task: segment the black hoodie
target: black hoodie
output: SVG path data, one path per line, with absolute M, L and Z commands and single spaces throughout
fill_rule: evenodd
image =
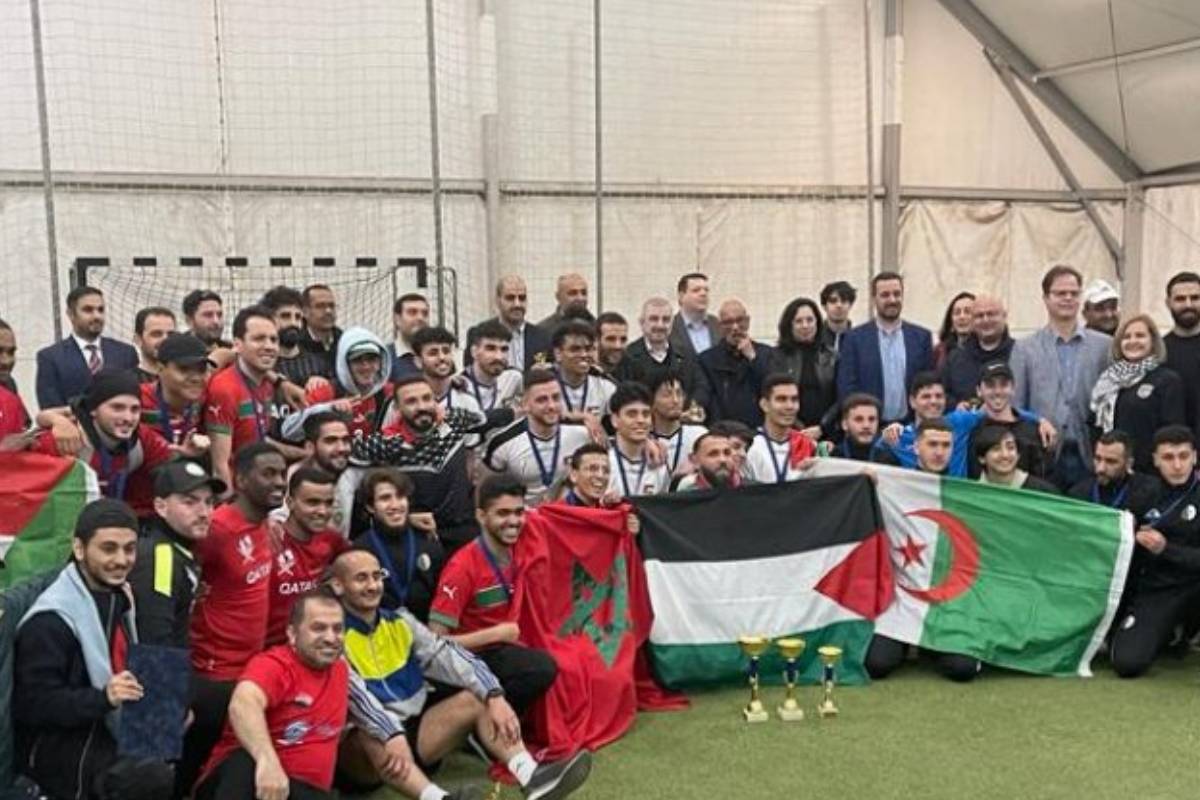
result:
M 969 337 L 964 343 L 951 351 L 943 368 L 942 380 L 945 389 L 948 409 L 952 409 L 961 402 L 974 398 L 983 368 L 987 364 L 996 362 L 1009 363 L 1014 343 L 1013 339 L 1006 330 L 999 346 L 990 350 L 983 350 L 975 336 Z

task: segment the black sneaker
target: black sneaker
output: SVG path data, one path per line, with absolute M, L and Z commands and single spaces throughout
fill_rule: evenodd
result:
M 483 789 L 476 785 L 464 785 L 449 791 L 446 800 L 484 800 L 485 794 Z
M 523 795 L 530 800 L 555 800 L 566 797 L 580 787 L 586 780 L 590 772 L 592 762 L 591 753 L 586 750 L 582 750 L 570 758 L 559 761 L 540 764 L 535 770 L 528 785 L 523 788 Z

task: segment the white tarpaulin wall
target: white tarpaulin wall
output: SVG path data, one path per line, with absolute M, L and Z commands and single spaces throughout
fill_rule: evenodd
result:
M 431 125 L 430 63 L 424 0 L 207 0 L 195 3 L 154 0 L 40 0 L 48 151 L 54 178 L 53 238 L 49 240 L 29 0 L 0 0 L 0 312 L 19 332 L 22 388 L 29 395 L 33 352 L 53 337 L 47 245 L 54 242 L 65 295 L 68 268 L 76 256 L 246 257 L 437 257 L 431 129 L 437 127 L 443 263 L 458 269 L 462 320 L 486 313 L 494 275 L 517 271 L 529 279 L 533 318 L 551 311 L 554 275 L 572 268 L 597 278 L 595 37 L 592 0 L 434 1 L 436 125 Z M 636 317 L 636 302 L 652 293 L 671 295 L 679 273 L 697 268 L 713 276 L 717 296 L 741 295 L 750 307 L 757 336 L 770 337 L 784 302 L 839 277 L 864 287 L 868 274 L 866 46 L 862 0 L 660 0 L 602 0 L 601 42 L 604 306 Z M 961 288 L 996 290 L 1009 299 L 1017 329 L 1038 324 L 1036 277 L 1053 260 L 1069 260 L 1089 275 L 1112 277 L 1114 264 L 1079 205 L 1061 203 L 1064 184 L 969 35 L 933 0 L 907 0 L 905 18 L 901 177 L 907 195 L 900 223 L 900 266 L 914 287 L 909 304 L 916 318 L 935 325 L 949 296 Z M 1147 212 L 1145 297 L 1158 297 L 1171 260 L 1196 259 L 1196 196 L 1148 192 Z M 1038 110 L 1086 188 L 1110 191 L 1099 210 L 1119 239 L 1123 225 L 1120 182 L 1049 114 Z M 872 4 L 874 186 L 878 187 L 883 41 L 882 4 Z M 1047 203 L 1013 199 L 1027 190 L 1045 190 Z

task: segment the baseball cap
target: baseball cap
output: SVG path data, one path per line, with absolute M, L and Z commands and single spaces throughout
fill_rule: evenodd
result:
M 347 349 L 346 356 L 346 360 L 350 361 L 363 356 L 372 355 L 378 357 L 382 357 L 381 349 L 374 342 L 368 341 L 362 341 L 352 345 Z
M 191 334 L 172 333 L 167 336 L 159 346 L 158 353 L 158 360 L 163 363 L 173 363 L 182 366 L 193 366 L 208 363 L 208 353 L 206 345 L 198 338 Z
M 998 379 L 1006 379 L 1010 381 L 1014 380 L 1014 375 L 1011 368 L 1007 363 L 1001 361 L 997 361 L 986 364 L 981 371 L 980 382 L 987 382 Z
M 209 486 L 215 495 L 223 494 L 228 488 L 223 481 L 210 475 L 204 468 L 195 462 L 186 460 L 176 460 L 161 466 L 156 472 L 154 487 L 155 497 L 163 498 L 173 494 L 185 494 L 203 486 Z
M 1090 282 L 1085 289 L 1083 295 L 1083 302 L 1090 305 L 1093 305 L 1114 300 L 1119 300 L 1120 296 L 1114 287 L 1104 280 L 1097 279 Z

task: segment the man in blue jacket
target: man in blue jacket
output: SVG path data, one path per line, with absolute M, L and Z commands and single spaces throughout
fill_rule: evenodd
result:
M 839 401 L 856 392 L 865 392 L 881 399 L 882 407 L 881 421 L 885 424 L 904 420 L 909 412 L 907 399 L 909 386 L 916 373 L 933 369 L 933 349 L 931 331 L 918 325 L 902 320 L 904 286 L 902 277 L 896 272 L 881 272 L 872 278 L 871 287 L 875 313 L 874 320 L 852 329 L 843 336 L 838 352 L 837 383 Z
M 67 406 L 71 399 L 82 395 L 90 383 L 93 376 L 102 369 L 136 369 L 140 363 L 137 351 L 130 345 L 102 335 L 105 321 L 105 304 L 102 292 L 94 287 L 82 286 L 71 290 L 66 300 L 68 318 L 72 327 L 72 333 L 61 341 L 43 348 L 36 355 L 36 393 L 39 407 L 43 409 Z

